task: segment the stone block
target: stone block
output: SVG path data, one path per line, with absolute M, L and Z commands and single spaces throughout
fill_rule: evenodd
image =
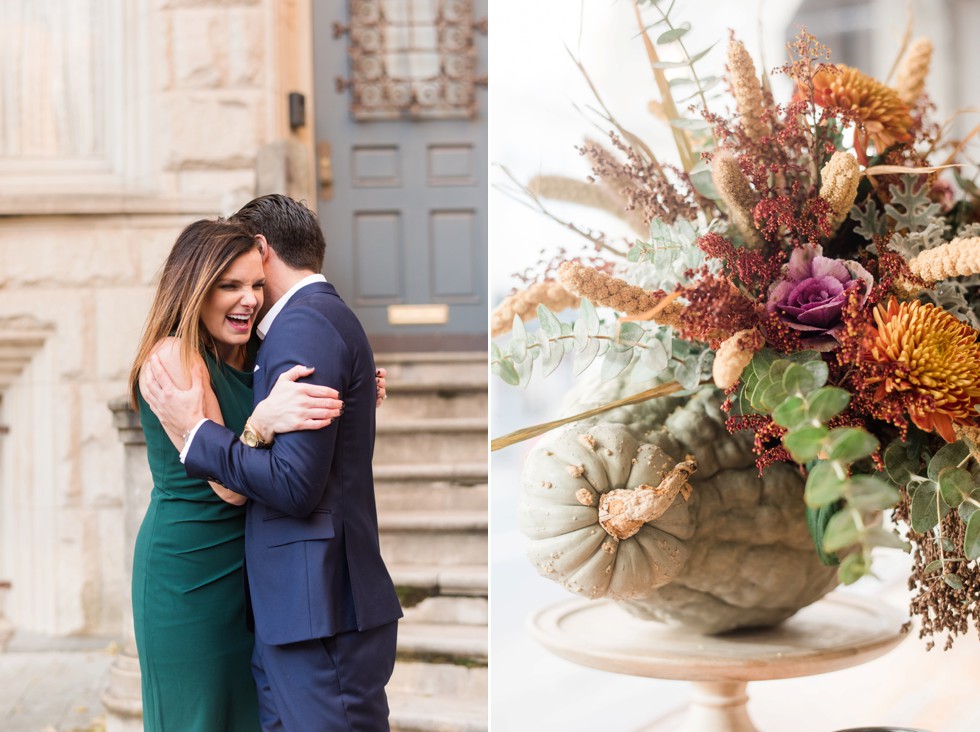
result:
M 178 183 L 181 193 L 187 195 L 221 193 L 221 215 L 228 216 L 254 197 L 255 183 L 255 174 L 254 165 L 244 168 L 220 170 L 221 169 L 183 170 L 178 172 Z
M 266 56 L 262 28 L 263 13 L 259 7 L 226 6 L 221 8 L 207 7 L 188 7 L 173 11 L 173 33 L 172 40 L 174 77 L 173 86 L 185 89 L 200 88 L 258 87 L 262 79 L 263 61 Z
M 117 224 L 99 222 L 94 225 L 80 226 L 76 220 L 37 220 L 0 227 L 0 287 L 23 286 L 68 286 L 89 287 L 131 283 L 136 280 L 136 263 L 128 249 L 125 238 Z
M 166 101 L 170 139 L 166 167 L 173 170 L 201 168 L 239 168 L 252 167 L 263 129 L 261 92 L 239 90 L 235 92 L 213 92 L 206 94 L 198 92 L 176 92 L 167 96 Z
M 93 375 L 100 380 L 123 380 L 127 378 L 154 292 L 149 287 L 127 287 L 95 290 L 94 297 L 95 371 Z

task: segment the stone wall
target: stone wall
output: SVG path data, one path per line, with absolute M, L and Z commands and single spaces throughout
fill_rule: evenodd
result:
M 107 129 L 126 138 L 120 152 L 87 162 L 58 165 L 57 150 L 34 166 L 18 159 L 17 151 L 0 147 L 0 417 L 9 432 L 0 435 L 0 580 L 11 581 L 5 612 L 17 630 L 53 634 L 119 634 L 126 599 L 123 539 L 123 451 L 106 402 L 124 394 L 127 374 L 161 265 L 180 229 L 195 218 L 230 213 L 254 195 L 257 148 L 283 134 L 275 47 L 282 39 L 271 30 L 284 4 L 268 0 L 130 0 L 107 3 L 112 22 L 92 21 L 93 39 L 121 46 L 107 55 L 132 62 L 117 74 L 125 95 L 113 97 L 114 76 L 92 82 L 112 116 Z M 57 73 L 57 67 L 27 58 L 30 73 Z M 35 12 L 33 5 L 21 2 L 22 13 Z M 76 168 L 101 172 L 74 175 Z

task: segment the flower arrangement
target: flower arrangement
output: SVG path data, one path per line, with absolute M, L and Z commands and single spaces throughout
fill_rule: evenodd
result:
M 491 370 L 507 383 L 526 386 L 533 371 L 549 374 L 570 353 L 577 375 L 601 357 L 601 379 L 657 380 L 655 387 L 588 413 L 664 396 L 692 394 L 710 382 L 723 396 L 729 432 L 750 431 L 759 473 L 776 463 L 788 463 L 805 476 L 804 501 L 815 550 L 826 564 L 837 564 L 839 581 L 850 584 L 871 571 L 873 547 L 901 547 L 913 553 L 911 612 L 920 618 L 923 638 L 947 633 L 946 647 L 980 620 L 980 276 L 980 191 L 957 161 L 968 141 L 949 141 L 924 90 L 932 47 L 926 39 L 904 44 L 888 84 L 830 60 L 830 52 L 804 30 L 788 48 L 790 61 L 774 71 L 792 80 L 792 97 L 777 103 L 767 75 L 760 77 L 745 46 L 732 36 L 728 43 L 726 76 L 708 77 L 698 71 L 706 52 L 689 54 L 683 42 L 690 25 L 676 23 L 662 2 L 635 3 L 639 28 L 662 99 L 656 109 L 671 129 L 680 164 L 665 161 L 610 115 L 610 145 L 588 140 L 580 149 L 595 171 L 588 183 L 541 175 L 523 189 L 543 211 L 545 199 L 562 199 L 618 213 L 638 237 L 621 247 L 593 230 L 578 229 L 596 249 L 589 257 L 559 257 L 493 312 L 493 336 L 511 334 L 509 343 L 491 345 Z M 585 416 L 581 414 L 495 441 L 495 449 Z M 580 309 L 574 322 L 562 322 L 555 314 L 572 306 Z M 641 15 L 641 5 L 658 14 L 652 23 Z M 882 527 L 882 513 L 891 514 L 893 530 Z M 673 47 L 675 60 L 661 59 L 664 47 Z

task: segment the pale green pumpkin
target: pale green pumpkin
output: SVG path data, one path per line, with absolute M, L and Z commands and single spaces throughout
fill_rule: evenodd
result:
M 584 422 L 544 439 L 528 458 L 523 473 L 524 490 L 519 511 L 520 529 L 532 539 L 528 554 L 538 571 L 582 595 L 620 600 L 632 613 L 654 619 L 681 623 L 701 632 L 716 633 L 739 627 L 775 624 L 836 587 L 836 568 L 820 564 L 806 526 L 802 496 L 804 479 L 798 468 L 785 462 L 772 465 L 759 474 L 751 448 L 751 433 L 728 434 L 720 394 L 709 387 L 689 396 L 653 400 Z M 582 505 L 576 494 L 586 485 L 597 495 L 619 488 L 632 489 L 643 483 L 650 485 L 691 454 L 698 469 L 688 480 L 692 490 L 688 501 L 679 492 L 666 512 L 647 521 L 634 537 L 618 540 L 600 526 L 598 508 Z M 569 409 L 579 411 L 643 389 L 622 379 L 606 384 L 581 384 L 576 393 L 588 395 Z M 606 452 L 589 450 L 578 436 L 593 435 Z M 638 455 L 655 455 L 657 460 L 639 467 L 631 461 Z

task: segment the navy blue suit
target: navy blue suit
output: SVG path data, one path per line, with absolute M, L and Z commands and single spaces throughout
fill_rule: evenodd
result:
M 254 384 L 255 403 L 267 397 L 279 375 L 298 363 L 316 368 L 309 380 L 338 389 L 345 413 L 325 429 L 278 434 L 271 449 L 247 448 L 233 432 L 212 422 L 204 422 L 193 439 L 184 464 L 190 476 L 211 478 L 248 497 L 246 532 L 246 577 L 256 636 L 255 669 L 265 730 L 387 730 L 387 705 L 383 690 L 394 662 L 395 621 L 402 615 L 395 589 L 380 554 L 372 469 L 375 423 L 376 383 L 373 355 L 360 323 L 329 283 L 317 282 L 297 290 L 274 320 L 258 353 Z

